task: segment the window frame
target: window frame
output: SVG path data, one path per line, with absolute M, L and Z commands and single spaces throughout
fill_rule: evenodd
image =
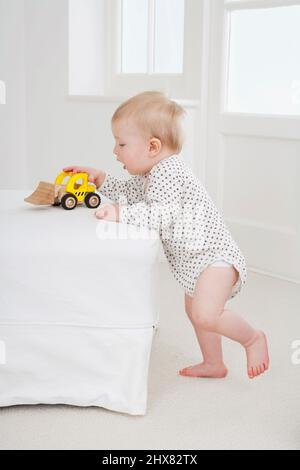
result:
M 183 59 L 184 61 L 183 53 L 184 51 L 182 50 L 182 72 L 155 72 L 155 45 L 156 47 L 155 38 L 156 20 L 157 18 L 156 13 L 157 3 L 161 0 L 145 0 L 147 5 L 148 28 L 147 35 L 148 48 L 147 53 L 147 71 L 140 73 L 147 76 L 152 75 L 182 75 L 183 71 Z M 118 42 L 120 52 L 117 65 L 119 69 L 117 74 L 124 75 L 130 75 L 138 72 L 130 72 L 122 71 L 123 59 L 122 52 L 124 43 L 122 42 L 123 30 L 123 16 L 124 2 L 127 0 L 120 0 L 120 21 L 119 25 L 120 31 L 120 36 Z M 182 45 L 184 49 L 184 37 L 186 25 L 185 19 L 184 17 L 183 34 L 183 43 Z M 180 0 L 183 2 L 184 10 L 184 15 L 185 17 L 186 5 L 187 0 Z
M 298 0 L 224 0 L 224 7 L 226 11 L 231 10 L 252 9 L 271 8 L 288 6 L 299 5 L 300 1 Z
M 229 77 L 229 66 L 230 62 L 229 58 L 230 54 L 230 27 L 231 13 L 234 11 L 256 9 L 254 10 L 263 9 L 267 9 L 292 6 L 300 6 L 300 0 L 223 0 L 223 10 L 224 14 L 223 19 L 223 35 L 222 66 L 222 81 L 223 85 L 221 89 L 221 100 L 220 104 L 223 124 L 224 122 L 224 117 L 245 116 L 266 117 L 284 120 L 287 118 L 290 120 L 299 120 L 300 116 L 296 115 L 282 114 L 275 114 L 252 113 L 228 111 L 227 105 L 228 101 Z
M 106 95 L 117 96 L 124 96 L 137 93 L 146 89 L 154 89 L 162 91 L 169 95 L 180 96 L 184 98 L 188 97 L 188 91 L 191 87 L 192 78 L 194 63 L 189 53 L 193 34 L 189 30 L 186 26 L 193 15 L 193 9 L 199 7 L 199 0 L 185 0 L 185 17 L 184 36 L 183 59 L 183 73 L 124 73 L 120 71 L 121 61 L 122 19 L 122 0 L 110 0 L 109 5 L 109 12 L 108 43 L 110 47 L 111 54 L 108 54 L 107 62 L 107 66 L 108 71 L 106 79 Z M 201 41 L 199 41 L 199 50 L 201 50 Z

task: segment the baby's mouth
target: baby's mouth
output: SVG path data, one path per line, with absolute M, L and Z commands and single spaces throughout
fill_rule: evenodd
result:
M 123 169 L 126 169 L 126 166 L 123 164 Z M 120 160 L 116 160 L 119 161 L 121 164 L 122 162 Z

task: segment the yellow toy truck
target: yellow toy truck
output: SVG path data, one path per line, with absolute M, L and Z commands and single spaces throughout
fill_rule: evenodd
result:
M 72 210 L 79 204 L 85 203 L 88 208 L 97 208 L 101 203 L 101 198 L 95 191 L 96 188 L 94 184 L 89 182 L 87 173 L 82 173 L 62 172 L 57 177 L 54 184 L 46 182 L 40 182 L 36 190 L 29 196 L 23 200 L 27 202 L 36 205 L 50 205 L 57 206 L 61 205 L 66 210 Z M 63 184 L 66 177 L 67 179 L 66 184 Z

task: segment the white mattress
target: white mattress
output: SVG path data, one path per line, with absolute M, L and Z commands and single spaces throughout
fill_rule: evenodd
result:
M 93 210 L 80 206 L 71 211 L 66 211 L 60 207 L 32 206 L 23 202 L 24 198 L 30 191 L 0 191 L 0 215 L 1 219 L 0 250 L 0 406 L 41 403 L 64 403 L 83 406 L 102 406 L 112 410 L 135 414 L 146 413 L 148 368 L 154 328 L 158 323 L 157 266 L 159 243 L 157 233 L 144 229 L 141 233 L 137 227 L 96 220 Z

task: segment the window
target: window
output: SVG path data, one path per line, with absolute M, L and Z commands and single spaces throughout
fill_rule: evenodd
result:
M 105 61 L 106 43 L 106 34 L 104 22 L 106 13 L 106 0 L 69 0 L 69 82 L 69 95 L 100 95 L 104 93 L 105 87 L 105 71 L 106 65 Z
M 121 41 L 121 60 L 120 69 L 121 73 L 163 73 L 178 74 L 183 73 L 184 20 L 185 0 L 122 0 L 121 15 L 121 22 L 122 34 L 120 35 Z
M 147 73 L 148 37 L 148 0 L 123 0 L 121 14 L 122 15 L 121 22 L 122 26 L 121 43 L 120 47 L 122 48 L 121 63 L 121 72 L 130 73 Z
M 248 7 L 235 9 L 234 3 L 226 2 L 225 7 L 229 5 L 228 16 L 229 25 L 228 60 L 228 78 L 225 109 L 229 112 L 288 115 L 300 115 L 300 5 L 280 6 L 266 8 L 267 1 L 261 1 L 262 8 L 249 8 L 249 0 Z M 260 1 L 256 1 L 255 6 L 259 5 Z
M 170 95 L 188 99 L 198 96 L 201 68 L 202 33 L 203 11 L 203 2 L 197 0 L 68 0 L 69 32 L 69 74 L 68 93 L 72 96 L 107 97 L 115 98 L 133 95 L 146 89 L 155 89 L 166 92 Z

